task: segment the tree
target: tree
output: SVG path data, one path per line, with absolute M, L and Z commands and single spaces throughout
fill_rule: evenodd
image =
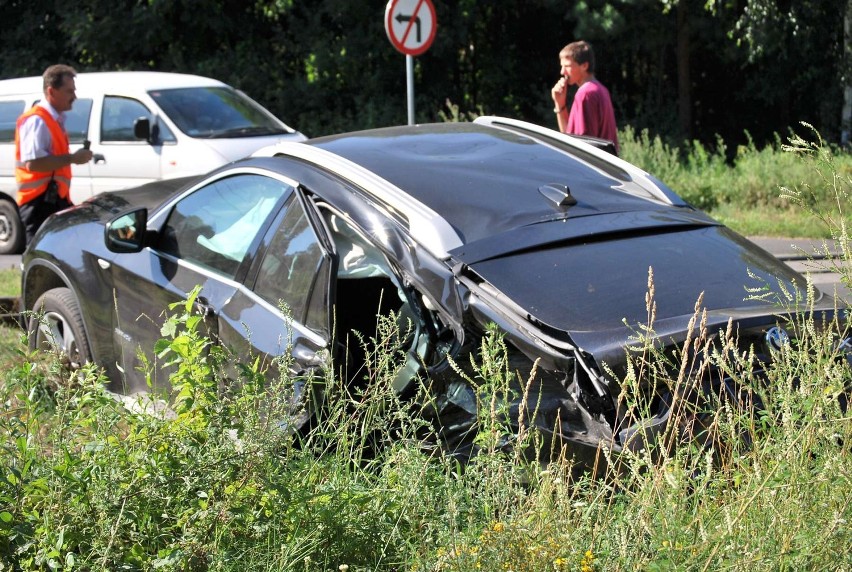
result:
M 0 11 L 3 15 L 4 22 L 2 38 L 3 48 L 0 52 L 0 77 L 15 77 L 41 74 L 47 66 L 58 62 L 69 61 L 66 49 L 66 39 L 59 28 L 61 22 L 60 13 L 57 9 L 55 0 L 0 0 Z
M 737 43 L 747 49 L 747 61 L 760 73 L 750 78 L 747 85 L 766 105 L 781 109 L 781 120 L 787 124 L 805 121 L 818 127 L 827 140 L 839 141 L 843 119 L 850 102 L 842 102 L 845 96 L 848 101 L 850 80 L 847 71 L 849 56 L 848 22 L 850 7 L 850 0 L 746 0 L 730 33 Z M 717 8 L 714 2 L 709 4 L 717 14 L 733 9 L 725 3 Z
M 598 58 L 596 75 L 611 91 L 619 125 L 649 130 L 676 144 L 691 138 L 711 145 L 719 135 L 733 148 L 750 138 L 759 144 L 807 120 L 828 138 L 839 137 L 841 121 L 852 121 L 852 89 L 844 106 L 852 41 L 840 15 L 849 13 L 851 0 L 580 0 L 568 4 L 562 0 L 434 0 L 439 26 L 432 48 L 415 59 L 416 122 L 437 121 L 449 102 L 461 111 L 506 115 L 554 127 L 549 91 L 558 76 L 558 51 L 571 40 L 583 39 L 593 43 Z M 56 0 L 0 0 L 0 11 L 13 25 L 4 30 L 4 48 L 0 55 L 0 78 L 36 75 L 53 62 L 70 63 L 81 71 L 146 69 L 200 74 L 218 78 L 243 90 L 293 126 L 312 136 L 406 122 L 405 58 L 392 47 L 384 31 L 385 1 L 317 0 L 85 0 L 61 4 Z

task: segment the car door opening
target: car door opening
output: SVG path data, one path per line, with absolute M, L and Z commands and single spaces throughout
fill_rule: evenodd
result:
M 338 214 L 326 211 L 325 218 L 336 247 L 339 261 L 337 275 L 334 320 L 335 341 L 340 357 L 338 367 L 344 380 L 350 383 L 360 383 L 367 374 L 368 349 L 376 345 L 379 328 L 379 316 L 395 316 L 397 323 L 397 334 L 410 362 L 404 367 L 394 384 L 398 391 L 406 389 L 413 380 L 428 345 L 428 336 L 424 335 L 421 313 L 413 306 L 414 302 L 402 286 L 398 277 L 382 252 L 365 238 Z

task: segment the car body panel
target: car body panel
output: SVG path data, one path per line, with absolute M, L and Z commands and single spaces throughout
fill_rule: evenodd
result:
M 559 149 L 542 146 L 531 149 L 526 136 L 473 124 L 453 125 L 443 124 L 405 128 L 388 128 L 341 137 L 333 136 L 311 140 L 311 144 L 346 158 L 371 170 L 443 216 L 457 232 L 465 244 L 540 222 L 578 218 L 601 212 L 611 213 L 658 209 L 669 213 L 674 203 L 657 189 L 641 187 L 625 172 L 618 170 L 607 172 Z M 567 208 L 556 206 L 538 190 L 547 184 L 566 184 L 578 202 L 577 206 Z M 447 146 L 444 133 L 452 131 L 455 147 Z M 421 175 L 429 171 L 429 178 Z
M 524 309 L 535 320 L 553 329 L 570 333 L 611 331 L 623 337 L 624 333 L 618 331 L 625 321 L 631 325 L 647 322 L 646 294 L 649 284 L 649 273 L 653 273 L 657 319 L 691 316 L 700 295 L 708 308 L 730 310 L 754 308 L 764 314 L 773 312 L 771 304 L 747 300 L 747 287 L 776 286 L 779 280 L 789 290 L 806 286 L 793 271 L 780 268 L 777 259 L 768 254 L 750 248 L 723 227 L 714 226 L 688 230 L 643 234 L 618 235 L 607 240 L 597 240 L 525 251 L 472 264 L 471 269 Z M 683 274 L 683 268 L 688 265 L 691 275 L 688 280 Z
M 616 451 L 637 433 L 616 405 L 630 345 L 637 343 L 638 333 L 650 331 L 659 346 L 673 349 L 695 333 L 694 314 L 704 310 L 711 337 L 730 324 L 742 334 L 744 345 L 769 360 L 768 331 L 786 319 L 784 308 L 750 295 L 753 289 L 792 291 L 806 289 L 806 280 L 777 259 L 685 202 L 649 174 L 581 140 L 511 120 L 488 118 L 477 124 L 437 124 L 384 129 L 276 145 L 202 176 L 101 195 L 48 220 L 23 258 L 22 305 L 28 310 L 47 289 L 66 283 L 78 295 L 94 359 L 127 391 L 145 388 L 135 352 L 149 352 L 159 336 L 165 308 L 201 285 L 196 303 L 213 338 L 240 355 L 272 360 L 292 350 L 292 374 L 331 366 L 349 382 L 358 384 L 365 357 L 350 333 L 376 336 L 376 314 L 393 315 L 406 335 L 406 363 L 392 385 L 400 394 L 412 394 L 418 374 L 429 375 L 435 396 L 427 407 L 445 444 L 470 452 L 477 415 L 475 391 L 456 370 L 468 366 L 492 324 L 505 336 L 516 384 L 535 374 L 530 400 L 544 409 L 528 412 L 543 435 L 570 443 L 578 457 L 593 461 L 602 443 Z M 148 224 L 113 253 L 105 237 L 111 223 L 137 211 Z M 816 291 L 813 311 L 832 317 L 839 302 Z M 263 189 L 283 187 L 271 204 Z M 261 219 L 247 218 L 261 204 L 268 206 Z M 664 428 L 665 411 L 647 423 Z M 654 311 L 645 305 L 652 282 Z M 155 372 L 165 389 L 168 371 Z M 518 420 L 520 402 L 508 408 Z

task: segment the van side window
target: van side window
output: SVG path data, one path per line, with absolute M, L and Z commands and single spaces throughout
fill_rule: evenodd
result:
M 134 136 L 134 122 L 140 118 L 146 118 L 150 120 L 153 126 L 156 121 L 147 107 L 137 100 L 123 97 L 108 96 L 104 98 L 101 122 L 101 142 L 132 142 L 143 143 Z M 165 125 L 158 124 L 158 141 L 174 141 L 174 137 Z
M 80 143 L 87 138 L 89 121 L 92 105 L 92 99 L 76 99 L 73 108 L 66 113 L 65 127 L 68 134 L 70 143 Z M 25 110 L 26 101 L 21 100 L 0 101 L 0 143 L 14 143 L 16 120 Z M 37 100 L 33 105 L 39 102 Z
M 15 136 L 15 128 L 17 119 L 25 110 L 25 100 L 0 101 L 0 143 L 13 143 Z
M 142 104 L 136 100 L 120 97 L 104 97 L 103 109 L 101 121 L 101 142 L 140 142 L 134 135 L 134 122 L 141 117 L 151 119 L 151 112 Z
M 81 143 L 88 138 L 88 131 L 93 99 L 78 99 L 74 101 L 71 111 L 66 112 L 65 127 L 70 143 Z

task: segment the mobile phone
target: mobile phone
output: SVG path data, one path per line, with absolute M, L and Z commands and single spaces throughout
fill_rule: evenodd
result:
M 86 139 L 83 142 L 83 149 L 88 150 L 90 149 L 90 144 L 91 144 L 90 140 Z
M 47 186 L 43 199 L 43 203 L 50 205 L 55 205 L 58 200 L 58 185 L 52 177 Z

